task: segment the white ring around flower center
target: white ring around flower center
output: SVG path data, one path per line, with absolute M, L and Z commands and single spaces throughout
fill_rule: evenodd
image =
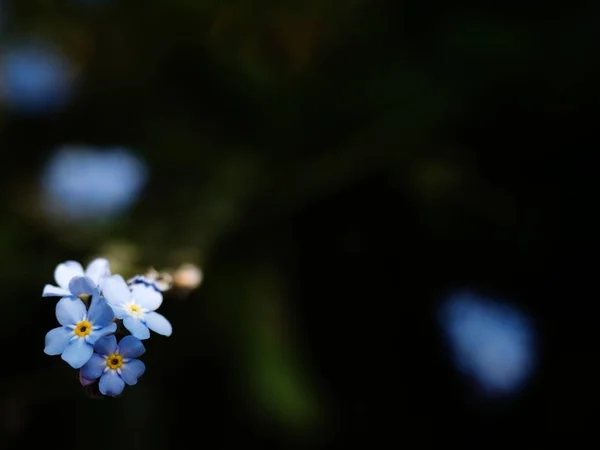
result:
M 140 305 L 136 304 L 134 300 L 131 301 L 131 302 L 127 304 L 127 310 L 129 314 L 136 317 L 140 317 L 146 312 L 145 309 L 140 306 Z

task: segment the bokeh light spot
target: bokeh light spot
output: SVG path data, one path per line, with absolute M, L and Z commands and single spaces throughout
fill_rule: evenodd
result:
M 508 395 L 520 391 L 531 376 L 535 363 L 534 329 L 530 320 L 518 310 L 506 304 L 502 304 L 469 292 L 464 292 L 452 296 L 440 309 L 440 324 L 451 349 L 453 359 L 459 371 L 477 382 L 486 394 L 497 395 Z
M 42 175 L 42 198 L 44 210 L 53 217 L 69 221 L 90 221 L 101 222 L 121 214 L 135 202 L 146 182 L 147 173 L 145 164 L 126 149 L 102 149 L 90 147 L 62 147 L 57 150 L 48 162 Z
M 28 43 L 9 46 L 0 50 L 0 102 L 8 109 L 27 114 L 55 112 L 63 108 L 69 99 L 73 90 L 73 72 L 71 64 L 67 57 L 55 47 L 46 43 Z
M 175 272 L 173 276 L 173 282 L 176 287 L 186 289 L 194 289 L 198 287 L 201 283 L 203 279 L 203 274 L 200 268 L 190 263 L 185 263 L 180 266 Z

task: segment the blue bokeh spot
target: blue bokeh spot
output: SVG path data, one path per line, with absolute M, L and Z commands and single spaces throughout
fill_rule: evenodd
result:
M 73 89 L 71 64 L 66 56 L 50 45 L 28 43 L 5 47 L 0 50 L 0 102 L 11 110 L 24 113 L 40 113 L 55 112 L 63 108 L 70 98 Z
M 512 394 L 521 390 L 532 374 L 535 364 L 535 335 L 533 326 L 530 320 L 514 307 L 481 297 L 471 292 L 464 292 L 452 296 L 441 306 L 439 317 L 441 326 L 452 353 L 452 357 L 459 371 L 474 380 L 487 394 L 500 395 Z
M 147 177 L 146 164 L 126 149 L 104 149 L 92 147 L 62 147 L 57 150 L 48 162 L 43 172 L 41 181 L 46 212 L 54 216 L 71 221 L 87 220 L 100 222 L 114 217 L 122 213 L 136 201 L 146 182 Z

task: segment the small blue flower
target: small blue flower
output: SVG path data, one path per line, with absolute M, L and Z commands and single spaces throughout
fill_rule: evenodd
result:
M 58 286 L 54 286 L 48 284 L 44 287 L 42 297 L 57 296 L 69 296 L 73 298 L 83 295 L 92 295 L 98 290 L 99 286 L 107 276 L 110 276 L 109 262 L 105 259 L 101 258 L 97 258 L 90 263 L 84 272 L 83 268 L 80 263 L 73 261 L 67 261 L 58 265 L 55 270 L 54 275 L 55 280 Z
M 141 284 L 135 284 L 130 287 L 120 275 L 114 275 L 105 279 L 103 286 L 103 293 L 109 305 L 112 307 L 116 317 L 123 320 L 123 325 L 130 331 L 132 335 L 140 339 L 148 339 L 150 336 L 150 329 L 161 335 L 170 336 L 172 333 L 172 327 L 168 320 L 160 314 L 155 312 L 161 304 L 163 299 L 162 294 L 158 291 Z
M 116 331 L 117 325 L 113 322 L 114 314 L 111 308 L 99 294 L 95 292 L 88 312 L 82 301 L 78 298 L 64 297 L 56 304 L 56 317 L 61 326 L 50 331 L 46 334 L 44 352 L 49 355 L 62 355 L 62 359 L 75 368 L 80 368 L 89 360 L 93 352 L 93 345 L 99 338 Z
M 136 358 L 140 356 L 146 351 L 140 340 L 133 336 L 125 336 L 118 344 L 115 335 L 101 337 L 94 345 L 95 352 L 81 370 L 81 375 L 84 379 L 93 380 L 100 378 L 99 389 L 102 394 L 110 396 L 117 396 L 123 391 L 125 384 L 135 385 L 145 371 L 145 364 Z

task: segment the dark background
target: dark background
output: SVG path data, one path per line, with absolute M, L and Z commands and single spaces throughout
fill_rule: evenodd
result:
M 510 0 L 497 6 L 475 2 L 307 1 L 27 1 L 1 2 L 1 47 L 29 37 L 56 42 L 77 68 L 77 88 L 61 110 L 31 114 L 0 104 L 1 195 L 0 208 L 1 307 L 0 322 L 0 448 L 23 448 L 41 441 L 93 450 L 115 445 L 139 449 L 264 447 L 293 448 L 460 445 L 469 447 L 594 442 L 598 399 L 597 293 L 597 168 L 591 157 L 597 146 L 599 7 L 597 2 L 527 4 Z M 97 255 L 117 258 L 126 278 L 151 266 L 163 271 L 188 261 L 201 266 L 205 281 L 192 292 L 168 291 L 161 310 L 175 326 L 172 338 L 156 336 L 146 343 L 146 374 L 120 398 L 89 399 L 66 363 L 42 352 L 45 333 L 55 326 L 54 300 L 40 297 L 57 264 L 70 258 L 86 263 Z M 522 392 L 509 398 L 487 399 L 455 371 L 436 323 L 436 308 L 449 292 L 465 287 L 512 303 L 535 319 L 538 338 L 537 371 Z M 66 144 L 129 148 L 148 165 L 148 181 L 138 200 L 123 213 L 100 224 L 49 220 L 41 211 L 40 173 L 54 150 Z

